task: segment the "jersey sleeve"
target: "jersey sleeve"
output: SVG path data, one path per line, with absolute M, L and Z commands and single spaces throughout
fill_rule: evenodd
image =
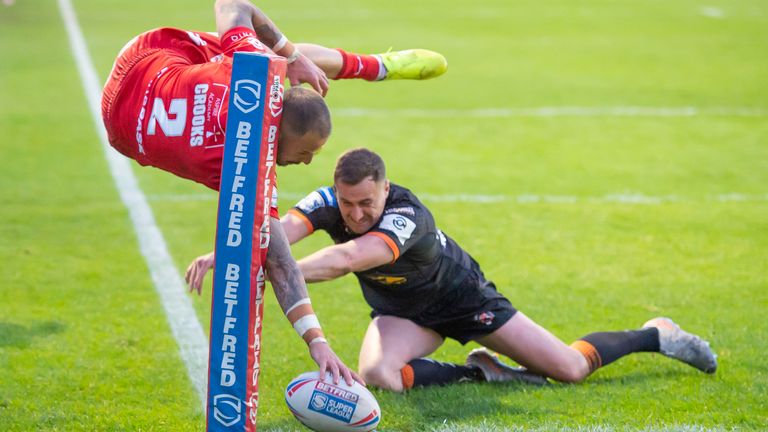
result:
M 264 45 L 258 38 L 254 30 L 246 27 L 235 27 L 226 32 L 220 39 L 222 51 L 222 55 L 230 57 L 236 52 L 252 52 L 269 54 L 273 54 L 271 50 Z
M 426 235 L 435 231 L 434 223 L 427 213 L 419 210 L 421 209 L 411 206 L 403 206 L 405 207 L 385 208 L 384 214 L 379 223 L 366 234 L 376 236 L 385 241 L 394 254 L 393 263 L 397 259 Z
M 302 220 L 308 229 L 308 233 L 312 233 L 316 230 L 320 229 L 328 231 L 337 222 L 340 217 L 337 201 L 334 193 L 332 187 L 323 187 L 312 192 L 296 204 L 289 212 Z

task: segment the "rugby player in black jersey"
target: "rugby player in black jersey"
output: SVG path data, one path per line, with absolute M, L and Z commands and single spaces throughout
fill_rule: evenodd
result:
M 476 261 L 437 226 L 431 213 L 408 189 L 388 182 L 382 158 L 367 149 L 353 149 L 341 155 L 336 164 L 333 188 L 325 187 L 310 193 L 280 220 L 290 243 L 295 243 L 318 230 L 326 230 L 335 244 L 297 261 L 306 282 L 327 281 L 354 272 L 359 281 L 365 298 L 372 309 L 372 318 L 360 350 L 359 373 L 368 384 L 394 391 L 402 391 L 417 386 L 438 385 L 462 381 L 519 381 L 536 384 L 547 384 L 546 377 L 563 382 L 579 382 L 596 370 L 628 354 L 638 352 L 659 352 L 708 373 L 716 371 L 716 359 L 707 342 L 683 330 L 668 318 L 653 318 L 638 330 L 590 333 L 569 346 L 516 309 L 484 275 Z M 447 364 L 425 358 L 440 347 L 447 336 L 463 344 L 473 341 L 514 360 L 525 368 L 508 367 L 484 347 L 469 353 L 466 365 Z M 203 277 L 213 264 L 213 253 L 198 258 L 187 268 L 186 279 L 191 288 L 200 292 Z

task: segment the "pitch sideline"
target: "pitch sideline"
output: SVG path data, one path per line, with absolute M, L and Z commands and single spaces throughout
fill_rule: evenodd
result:
M 89 108 L 115 184 L 122 200 L 129 213 L 139 244 L 140 250 L 148 266 L 155 288 L 158 293 L 174 338 L 179 346 L 181 357 L 186 366 L 189 377 L 205 411 L 207 388 L 207 380 L 208 340 L 196 315 L 190 299 L 186 294 L 186 288 L 173 262 L 162 234 L 156 223 L 151 209 L 143 192 L 139 187 L 128 160 L 109 145 L 105 129 L 102 123 L 100 107 L 101 86 L 75 13 L 71 0 L 58 0 L 58 5 L 85 93 Z

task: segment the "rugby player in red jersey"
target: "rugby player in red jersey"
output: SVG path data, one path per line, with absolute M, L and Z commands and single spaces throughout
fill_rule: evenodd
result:
M 143 165 L 154 166 L 217 189 L 228 106 L 228 95 L 233 53 L 239 51 L 274 53 L 288 58 L 287 78 L 292 84 L 307 83 L 323 96 L 328 90 L 328 76 L 338 79 L 357 78 L 369 80 L 388 79 L 426 79 L 443 74 L 447 66 L 443 56 L 427 50 L 409 50 L 376 55 L 361 55 L 309 44 L 292 44 L 266 16 L 248 0 L 218 0 L 215 7 L 217 34 L 169 28 L 155 29 L 137 36 L 122 49 L 115 62 L 103 92 L 102 113 L 110 144 L 122 153 Z M 277 164 L 309 163 L 313 154 L 327 140 L 331 127 L 325 104 L 319 96 L 305 89 L 293 87 L 285 92 L 281 130 L 277 152 Z
M 102 99 L 102 115 L 110 144 L 121 153 L 144 165 L 153 166 L 205 185 L 215 190 L 219 189 L 233 53 L 239 51 L 273 53 L 287 58 L 287 79 L 296 86 L 285 91 L 276 159 L 278 165 L 308 163 L 328 138 L 331 128 L 329 111 L 322 97 L 328 90 L 327 75 L 336 79 L 357 78 L 370 80 L 391 79 L 426 79 L 442 74 L 446 67 L 445 59 L 439 54 L 424 50 L 410 50 L 374 56 L 359 55 L 308 44 L 292 44 L 267 16 L 247 0 L 217 0 L 215 6 L 217 34 L 162 28 L 143 33 L 132 40 L 119 53 L 104 88 Z M 289 246 L 279 221 L 274 191 L 270 225 L 272 235 L 266 265 L 278 301 L 291 321 L 313 316 L 305 284 L 290 253 Z M 343 363 L 328 346 L 318 324 L 309 331 L 314 337 L 308 343 L 311 356 L 319 365 L 322 377 L 328 369 L 336 382 L 341 374 L 347 383 L 360 377 Z M 299 83 L 308 83 L 315 91 L 299 87 Z M 276 184 L 272 169 L 270 185 Z
M 628 354 L 638 352 L 659 352 L 708 373 L 715 373 L 717 362 L 707 342 L 683 330 L 668 318 L 656 318 L 647 322 L 638 330 L 590 333 L 569 346 L 513 307 L 485 276 L 476 261 L 452 239 L 438 228 L 430 211 L 407 189 L 389 182 L 386 178 L 384 163 L 378 155 L 364 148 L 345 152 L 338 160 L 334 175 L 334 186 L 318 189 L 299 202 L 281 221 L 289 242 L 294 243 L 319 230 L 326 231 L 335 243 L 297 261 L 306 282 L 332 280 L 354 271 L 366 300 L 374 311 L 360 351 L 358 372 L 370 384 L 394 391 L 402 391 L 417 386 L 437 385 L 463 381 L 517 381 L 545 385 L 546 377 L 563 382 L 579 382 L 598 369 Z M 485 348 L 471 351 L 465 365 L 448 364 L 424 358 L 439 348 L 447 336 L 464 344 L 473 341 L 511 358 L 526 368 L 514 368 L 506 365 Z M 198 257 L 188 268 L 186 277 L 191 289 L 200 290 L 204 275 L 213 266 L 213 254 Z

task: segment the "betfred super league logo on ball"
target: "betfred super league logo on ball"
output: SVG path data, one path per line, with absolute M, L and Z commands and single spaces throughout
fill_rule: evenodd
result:
M 353 416 L 356 406 L 357 408 L 358 395 L 335 386 L 322 382 L 317 382 L 308 407 L 311 410 L 334 418 L 349 423 Z
M 331 384 L 332 377 L 329 371 L 326 375 L 326 380 L 320 380 L 318 371 L 303 373 L 289 383 L 285 392 L 285 400 L 289 409 L 296 419 L 313 430 L 320 431 L 344 431 L 367 432 L 375 429 L 381 419 L 380 408 L 374 396 L 362 385 L 355 380 L 350 386 L 342 380 L 337 384 Z

